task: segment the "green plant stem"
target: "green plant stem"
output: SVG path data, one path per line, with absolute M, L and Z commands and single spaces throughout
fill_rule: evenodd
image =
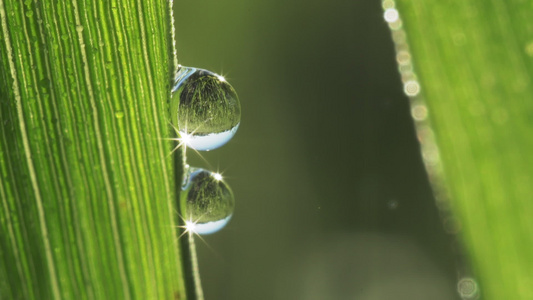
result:
M 461 232 L 481 286 L 481 294 L 484 299 L 533 299 L 533 203 L 530 198 L 533 193 L 533 154 L 533 104 L 531 100 L 533 71 L 533 10 L 530 2 L 517 0 L 505 1 L 462 0 L 444 1 L 418 0 L 399 0 L 398 6 L 407 35 L 416 73 L 423 93 L 415 98 L 425 97 L 435 138 L 440 150 L 443 177 L 434 184 L 444 183 L 454 210 L 463 225 Z
M 186 295 L 179 241 L 178 219 L 174 175 L 183 173 L 183 164 L 173 164 L 170 156 L 171 144 L 164 139 L 170 136 L 168 108 L 169 85 L 177 64 L 173 48 L 171 2 L 147 0 L 6 1 L 0 0 L 0 298 L 18 299 L 185 299 Z

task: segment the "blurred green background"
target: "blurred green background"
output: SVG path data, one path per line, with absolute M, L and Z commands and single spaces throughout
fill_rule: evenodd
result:
M 457 265 L 460 257 L 452 245 L 455 237 L 445 233 L 422 163 L 407 100 L 403 93 L 389 30 L 384 20 L 380 1 L 316 0 L 307 1 L 175 0 L 176 35 L 179 64 L 207 69 L 224 75 L 239 93 L 242 107 L 242 122 L 236 136 L 225 146 L 211 152 L 202 152 L 209 165 L 190 150 L 187 161 L 192 165 L 221 171 L 236 195 L 236 209 L 233 219 L 223 231 L 197 240 L 201 273 L 206 299 L 457 299 L 456 280 L 463 265 Z

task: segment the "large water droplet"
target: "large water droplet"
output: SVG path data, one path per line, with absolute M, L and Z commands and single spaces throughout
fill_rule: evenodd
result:
M 235 202 L 233 193 L 228 185 L 223 181 L 222 176 L 218 173 L 211 172 L 200 168 L 189 167 L 186 171 L 181 193 L 181 208 L 184 215 L 187 229 L 195 233 L 202 234 L 210 234 L 218 231 L 224 227 L 229 221 L 233 213 Z
M 175 78 L 175 82 L 172 91 L 171 101 L 172 123 L 177 126 L 182 139 L 188 147 L 198 150 L 208 151 L 220 147 L 229 141 L 235 134 L 240 123 L 241 110 L 237 94 L 231 85 L 221 76 L 206 70 L 180 66 Z

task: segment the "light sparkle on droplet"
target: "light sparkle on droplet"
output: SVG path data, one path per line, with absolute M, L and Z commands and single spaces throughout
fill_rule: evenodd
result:
M 223 178 L 221 174 L 219 173 L 213 173 L 213 176 L 217 181 L 221 181 Z
M 190 145 L 191 141 L 191 136 L 189 134 L 182 132 L 180 133 L 181 137 L 177 140 L 179 140 L 184 144 L 188 146 Z
M 192 233 L 196 233 L 196 222 L 190 221 L 192 220 L 187 220 L 186 222 L 185 220 L 185 225 L 184 227 L 186 232 Z

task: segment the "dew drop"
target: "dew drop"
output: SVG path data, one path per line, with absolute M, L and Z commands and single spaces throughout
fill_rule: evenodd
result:
M 460 279 L 457 284 L 457 289 L 462 299 L 469 300 L 478 299 L 479 294 L 479 290 L 478 285 L 475 279 L 470 277 L 466 277 Z
M 234 89 L 222 76 L 206 70 L 180 66 L 175 78 L 171 99 L 172 122 L 177 126 L 180 134 L 187 146 L 197 150 L 207 151 L 218 148 L 227 143 L 235 134 L 239 126 L 241 113 L 239 99 Z
M 384 14 L 384 18 L 386 22 L 391 23 L 396 22 L 399 18 L 399 14 L 397 10 L 393 8 L 389 8 L 385 10 Z
M 419 83 L 415 80 L 411 80 L 404 83 L 404 91 L 407 96 L 415 97 L 420 91 L 420 87 Z
M 223 228 L 229 221 L 233 213 L 235 202 L 233 192 L 219 173 L 212 172 L 199 168 L 189 167 L 186 171 L 181 193 L 181 207 L 185 217 L 186 229 L 198 234 L 211 234 L 216 232 Z
M 411 110 L 412 117 L 417 121 L 423 121 L 427 118 L 428 112 L 426 106 L 422 104 L 417 104 L 416 106 L 415 104 Z
M 123 118 L 124 116 L 124 112 L 122 111 L 116 111 L 115 113 L 115 117 L 119 119 Z

